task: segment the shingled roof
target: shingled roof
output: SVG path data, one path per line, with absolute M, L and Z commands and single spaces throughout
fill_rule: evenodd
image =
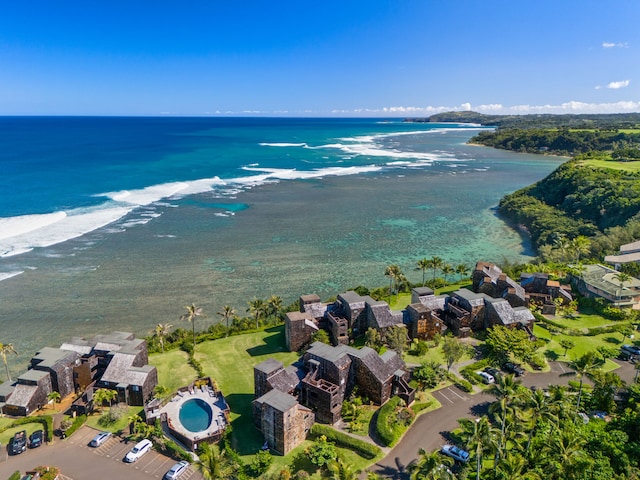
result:
M 387 350 L 380 356 L 376 351 L 369 347 L 364 347 L 361 349 L 350 349 L 349 355 L 358 358 L 366 367 L 374 377 L 382 383 L 386 381 L 393 376 L 395 372 L 404 368 L 404 363 L 401 357 L 393 350 Z
M 102 382 L 122 384 L 133 385 L 143 385 L 149 373 L 153 371 L 155 367 L 148 365 L 137 367 L 132 366 L 136 356 L 126 353 L 115 353 L 108 366 L 100 380 Z

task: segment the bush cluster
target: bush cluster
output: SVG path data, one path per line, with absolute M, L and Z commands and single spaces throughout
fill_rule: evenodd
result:
M 376 424 L 376 430 L 379 437 L 385 446 L 391 446 L 397 442 L 415 417 L 415 413 L 410 409 L 405 407 L 402 398 L 396 396 L 392 398 L 379 409 Z
M 361 456 L 368 459 L 373 459 L 382 452 L 377 446 L 362 440 L 353 437 L 336 430 L 328 426 L 315 423 L 310 432 L 313 437 L 325 436 L 327 440 L 332 442 L 341 447 L 352 450 Z
M 72 423 L 70 427 L 65 431 L 66 437 L 70 436 L 77 430 L 85 423 L 87 419 L 87 415 L 81 415 L 74 418 Z

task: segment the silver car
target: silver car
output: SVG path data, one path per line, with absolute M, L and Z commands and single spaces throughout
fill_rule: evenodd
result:
M 89 444 L 92 447 L 98 447 L 104 443 L 111 435 L 111 432 L 101 432 L 95 436 L 91 441 Z
M 187 469 L 190 463 L 186 461 L 180 461 L 172 466 L 170 470 L 164 475 L 164 480 L 175 480 L 179 478 Z

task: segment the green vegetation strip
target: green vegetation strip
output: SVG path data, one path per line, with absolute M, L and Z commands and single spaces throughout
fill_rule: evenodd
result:
M 382 453 L 381 449 L 375 445 L 353 437 L 328 426 L 319 424 L 315 424 L 312 428 L 310 432 L 313 437 L 317 438 L 323 435 L 331 442 L 335 443 L 337 445 L 354 451 L 366 459 L 373 459 Z

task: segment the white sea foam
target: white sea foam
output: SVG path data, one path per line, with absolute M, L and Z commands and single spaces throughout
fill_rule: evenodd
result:
M 4 238 L 0 239 L 0 257 L 8 257 L 25 253 L 36 247 L 46 247 L 79 237 L 89 232 L 113 222 L 129 213 L 132 208 L 120 207 L 98 208 L 65 212 L 60 212 L 55 216 L 56 222 L 47 221 L 39 223 L 37 227 L 26 229 L 21 229 L 22 222 L 17 223 L 18 229 L 4 231 Z M 34 215 L 29 217 L 42 217 L 42 215 Z M 32 223 L 37 223 L 37 218 Z M 28 218 L 25 222 L 29 223 Z
M 109 199 L 101 205 L 90 208 L 0 219 L 0 258 L 22 254 L 39 247 L 46 247 L 72 239 L 108 225 L 106 233 L 116 233 L 149 222 L 161 214 L 154 210 L 158 207 L 178 207 L 169 200 L 191 195 L 209 192 L 216 198 L 234 198 L 243 191 L 260 185 L 282 181 L 321 178 L 327 176 L 347 176 L 380 171 L 385 169 L 416 168 L 428 166 L 434 162 L 455 159 L 449 152 L 434 152 L 428 153 L 397 150 L 381 143 L 382 138 L 404 135 L 429 134 L 445 131 L 459 130 L 442 128 L 337 139 L 338 142 L 315 146 L 311 146 L 306 143 L 261 143 L 260 145 L 270 147 L 301 148 L 313 150 L 339 150 L 342 154 L 337 163 L 359 156 L 377 157 L 391 159 L 388 163 L 359 166 L 336 166 L 307 170 L 260 167 L 256 162 L 241 168 L 249 175 L 226 179 L 215 177 L 153 185 L 144 188 L 109 192 L 97 196 Z M 219 216 L 234 215 L 229 210 L 215 214 Z M 124 222 L 115 223 L 126 216 Z
M 0 272 L 0 281 L 1 281 L 14 277 L 23 273 L 25 272 L 23 271 L 14 271 L 10 272 Z
M 308 145 L 305 143 L 260 143 L 259 145 L 263 146 L 278 147 L 304 147 Z

